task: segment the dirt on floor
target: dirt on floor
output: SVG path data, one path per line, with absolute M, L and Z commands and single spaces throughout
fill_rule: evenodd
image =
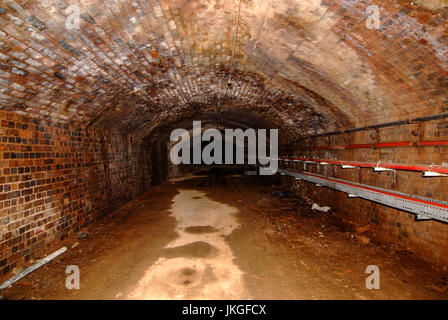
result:
M 448 299 L 448 274 L 436 270 L 413 254 L 395 245 L 374 243 L 369 237 L 368 228 L 350 230 L 340 218 L 338 213 L 313 210 L 310 203 L 274 186 L 264 183 L 257 177 L 214 172 L 170 181 L 158 186 L 117 210 L 112 216 L 101 219 L 88 229 L 89 237 L 82 239 L 72 238 L 65 240 L 67 252 L 0 293 L 5 299 Z M 80 271 L 80 290 L 68 290 L 66 286 L 66 268 L 71 265 L 78 266 Z M 366 289 L 366 268 L 370 265 L 378 266 L 380 273 L 380 290 Z

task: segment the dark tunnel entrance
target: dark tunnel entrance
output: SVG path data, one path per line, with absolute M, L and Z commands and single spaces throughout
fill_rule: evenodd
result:
M 265 154 L 269 157 L 269 131 L 277 127 L 275 123 L 270 123 L 256 114 L 252 115 L 229 112 L 225 113 L 214 113 L 198 114 L 193 118 L 155 128 L 143 141 L 142 146 L 151 150 L 152 158 L 152 163 L 160 164 L 152 173 L 151 181 L 155 186 L 170 178 L 193 172 L 204 171 L 212 168 L 225 168 L 231 170 L 238 170 L 243 173 L 252 174 L 258 170 L 258 166 L 248 159 L 249 151 L 249 137 L 245 136 L 243 142 L 238 144 L 238 141 L 234 136 L 226 139 L 225 130 L 231 130 L 235 132 L 239 129 L 244 133 L 249 132 L 245 130 L 253 130 L 256 134 L 258 129 L 262 129 L 266 130 L 266 135 Z M 201 129 L 200 136 L 209 129 L 219 131 L 221 148 L 216 149 L 221 153 L 220 163 L 216 163 L 214 158 L 214 165 L 205 164 L 202 156 L 204 149 L 214 141 L 213 137 L 205 141 L 199 141 L 201 137 L 198 137 L 200 154 L 200 163 L 195 163 L 194 158 L 194 143 L 193 124 L 195 121 L 201 123 Z M 177 129 L 183 129 L 187 131 L 189 140 L 185 140 L 188 145 L 189 163 L 185 164 L 173 165 L 170 156 L 171 148 L 177 144 L 181 145 L 181 138 L 170 142 L 170 134 Z M 226 145 L 227 141 L 233 144 L 232 155 L 226 162 Z M 241 146 L 244 157 L 243 163 L 238 163 L 237 155 L 238 153 L 238 146 Z M 286 135 L 284 129 L 280 129 L 279 139 L 284 139 Z M 256 153 L 258 149 L 256 138 L 250 146 L 255 148 Z M 211 150 L 210 154 L 214 155 L 216 153 Z M 221 170 L 218 172 L 223 172 L 226 170 Z

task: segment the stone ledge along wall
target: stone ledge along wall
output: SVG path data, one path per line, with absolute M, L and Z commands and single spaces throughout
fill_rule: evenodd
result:
M 82 229 L 99 217 L 110 213 L 121 205 L 131 200 L 150 186 L 150 176 L 148 164 L 144 159 L 149 159 L 148 152 L 129 136 L 124 136 L 117 133 L 91 129 L 81 126 L 58 125 L 12 113 L 0 111 L 0 274 L 0 278 L 6 278 L 15 267 L 23 266 L 29 259 L 41 257 L 53 249 L 70 234 Z
M 436 147 L 418 147 L 419 141 L 438 140 L 446 140 L 448 136 L 448 120 L 440 120 L 384 128 L 323 136 L 303 140 L 289 151 L 283 151 L 283 156 L 290 155 L 306 158 L 374 162 L 411 164 L 448 165 L 448 146 Z M 286 176 L 282 178 L 284 184 L 300 195 L 310 199 L 322 206 L 331 206 L 342 218 L 360 225 L 370 224 L 371 229 L 367 236 L 382 242 L 394 242 L 410 250 L 436 266 L 447 269 L 448 264 L 448 224 L 435 220 L 415 221 L 415 215 L 366 200 L 357 198 L 348 198 L 346 194 L 329 188 L 317 188 L 313 184 L 303 181 L 298 181 Z M 367 168 L 343 169 L 339 166 L 320 166 L 307 164 L 307 171 L 369 185 L 398 191 L 413 195 L 448 201 L 448 177 L 439 177 L 423 178 L 421 172 L 399 171 L 374 172 Z M 400 142 L 411 141 L 412 147 L 375 148 L 366 148 L 335 150 L 319 150 L 318 146 L 328 146 L 390 142 Z M 285 166 L 302 171 L 304 164 L 288 162 Z

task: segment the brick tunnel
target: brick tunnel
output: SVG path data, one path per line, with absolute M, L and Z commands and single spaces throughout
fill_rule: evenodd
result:
M 446 0 L 385 1 L 331 0 L 0 0 L 0 246 L 0 298 L 9 299 L 448 299 L 448 4 Z M 267 159 L 277 164 L 276 172 L 265 176 L 259 173 L 266 166 L 256 152 L 255 163 L 249 159 L 250 139 L 246 136 L 240 149 L 235 140 L 225 141 L 212 153 L 217 161 L 210 165 L 197 158 L 193 142 L 181 151 L 188 163 L 172 163 L 172 150 L 181 137 L 173 138 L 173 132 L 179 128 L 194 139 L 195 134 L 218 133 L 240 129 L 278 133 L 276 154 L 268 148 Z M 244 163 L 225 160 L 224 144 L 243 152 Z M 70 286 L 67 268 L 76 269 L 80 278 Z M 202 153 L 213 139 L 198 141 Z M 380 284 L 366 279 L 378 271 Z M 50 256 L 62 247 L 67 250 L 54 258 Z M 203 125 L 195 133 L 195 123 Z

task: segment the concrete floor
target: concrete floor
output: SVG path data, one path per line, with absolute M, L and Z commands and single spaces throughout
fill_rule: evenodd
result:
M 188 189 L 180 189 L 178 194 L 174 197 L 171 212 L 176 220 L 176 232 L 179 236 L 164 246 L 165 254 L 147 269 L 137 285 L 126 298 L 135 299 L 206 299 L 210 297 L 221 299 L 231 299 L 235 297 L 246 297 L 248 293 L 245 288 L 242 270 L 234 263 L 235 257 L 231 248 L 225 238 L 241 225 L 236 216 L 237 208 L 209 199 L 204 192 Z
M 332 213 L 325 214 L 310 210 L 307 202 L 292 196 L 275 197 L 277 188 L 260 182 L 257 178 L 231 174 L 219 174 L 188 177 L 164 183 L 119 209 L 113 216 L 101 219 L 91 227 L 89 239 L 67 239 L 65 243 L 69 249 L 65 254 L 14 285 L 3 292 L 7 299 L 448 299 L 447 276 L 403 249 L 390 244 L 361 244 L 333 223 Z M 66 275 L 65 270 L 68 265 L 77 265 L 81 269 L 81 290 L 68 290 L 65 286 Z M 381 290 L 368 290 L 365 286 L 367 265 L 376 265 L 380 268 Z

